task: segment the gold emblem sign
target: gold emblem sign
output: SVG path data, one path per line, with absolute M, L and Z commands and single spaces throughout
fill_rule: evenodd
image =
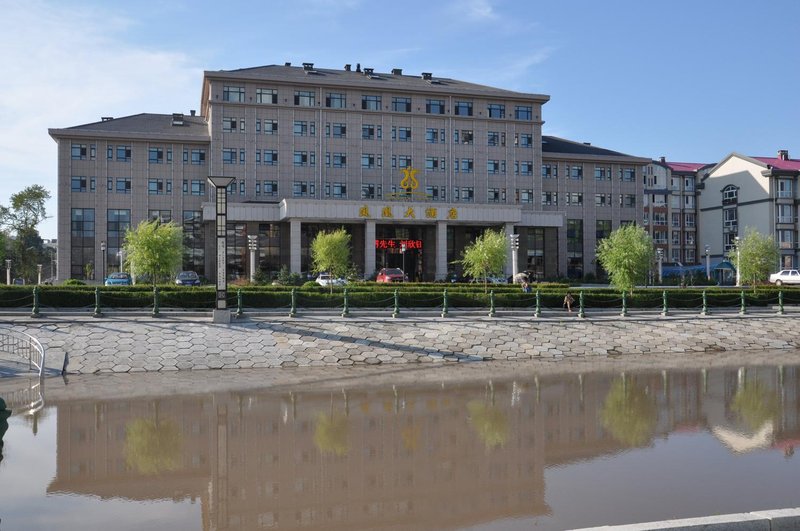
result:
M 400 187 L 405 190 L 410 192 L 414 191 L 418 188 L 419 184 L 415 176 L 419 170 L 413 168 L 409 167 L 401 169 L 404 176 L 400 183 Z

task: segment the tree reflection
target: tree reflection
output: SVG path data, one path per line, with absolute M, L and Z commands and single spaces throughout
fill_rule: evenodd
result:
M 619 442 L 629 446 L 641 446 L 648 442 L 653 436 L 657 420 L 657 409 L 653 401 L 644 388 L 630 381 L 623 376 L 612 383 L 611 388 L 605 400 L 601 413 L 601 420 L 605 429 Z
M 474 400 L 467 403 L 468 417 L 471 425 L 485 445 L 487 449 L 493 449 L 499 446 L 502 447 L 508 439 L 509 433 L 508 421 L 506 415 L 497 407 L 493 403 L 489 403 L 479 400 Z
M 126 440 L 124 450 L 127 465 L 141 474 L 152 475 L 174 470 L 179 467 L 180 462 L 182 438 L 177 425 L 171 421 L 159 420 L 157 416 L 155 420 L 147 419 L 137 419 L 127 424 L 126 429 Z
M 747 381 L 740 386 L 731 404 L 731 409 L 751 431 L 757 431 L 767 422 L 776 420 L 780 413 L 780 405 L 775 393 L 763 384 L 757 381 Z
M 346 455 L 348 451 L 347 416 L 332 412 L 329 414 L 322 412 L 318 416 L 314 436 L 314 442 L 319 451 L 323 453 L 331 453 L 339 457 Z

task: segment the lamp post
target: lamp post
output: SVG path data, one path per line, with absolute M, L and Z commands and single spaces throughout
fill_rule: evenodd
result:
M 5 263 L 6 261 L 6 267 L 7 285 L 11 285 L 11 260 L 6 258 Z
M 236 179 L 232 177 L 216 176 L 209 176 L 208 181 L 215 189 L 215 204 L 216 218 L 215 223 L 216 245 L 216 263 L 217 267 L 216 278 L 216 289 L 217 293 L 215 309 L 213 313 L 213 323 L 230 323 L 230 311 L 227 306 L 227 187 Z
M 710 247 L 709 245 L 705 245 L 705 258 L 706 272 L 707 280 L 711 280 L 710 259 Z
M 122 248 L 120 248 L 117 253 L 117 255 L 119 262 L 119 271 L 121 272 L 123 271 L 123 267 L 126 251 Z
M 519 234 L 509 234 L 510 242 L 510 246 L 512 253 L 512 282 L 516 282 L 516 277 L 518 273 L 518 261 L 519 239 Z
M 105 282 L 106 272 L 106 242 L 101 240 L 100 247 L 102 257 L 101 282 Z
M 405 266 L 405 260 L 406 244 L 403 240 L 400 247 L 402 258 L 402 269 L 405 280 L 406 275 Z
M 741 286 L 741 273 L 740 275 L 741 266 L 740 259 L 741 261 L 740 244 L 740 238 L 737 236 L 735 236 L 734 239 L 736 250 L 736 285 L 737 287 Z
M 38 279 L 37 284 L 37 285 L 41 285 L 42 281 L 42 264 L 37 264 Z
M 258 248 L 258 235 L 247 235 L 248 243 L 248 248 L 250 252 L 250 282 L 253 283 L 255 282 L 256 263 L 256 252 Z
M 658 273 L 658 278 L 659 284 L 663 284 L 663 249 L 659 248 L 657 249 Z

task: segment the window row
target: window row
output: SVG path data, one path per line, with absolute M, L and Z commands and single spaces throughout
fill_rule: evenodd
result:
M 79 144 L 73 143 L 71 146 L 71 160 L 96 160 L 96 144 Z M 172 148 L 155 147 L 148 147 L 148 162 L 152 164 L 173 163 L 173 152 Z M 121 162 L 131 162 L 132 158 L 132 147 L 129 145 L 107 145 L 107 160 L 115 160 Z M 201 148 L 191 149 L 183 149 L 183 164 L 189 164 L 204 165 L 206 160 L 206 150 Z
M 153 178 L 147 179 L 147 189 L 149 195 L 171 195 L 173 190 L 173 179 Z M 77 193 L 90 192 L 96 192 L 96 177 L 75 176 L 71 176 L 71 192 Z M 106 178 L 107 183 L 106 190 L 113 193 L 128 194 L 132 193 L 132 180 L 128 177 L 122 177 L 120 178 Z M 184 195 L 205 195 L 206 183 L 205 179 L 184 179 L 182 182 L 182 188 Z
M 565 165 L 565 173 L 567 178 L 575 180 L 582 180 L 584 176 L 584 170 L 582 165 Z M 559 177 L 558 164 L 542 164 L 541 171 L 541 177 L 545 179 L 554 179 Z M 635 168 L 625 167 L 618 168 L 618 180 L 625 182 L 634 182 L 636 172 Z M 611 181 L 612 172 L 611 167 L 595 166 L 594 170 L 595 180 L 601 181 L 606 180 Z
M 223 102 L 246 103 L 246 91 L 244 86 L 224 85 L 222 96 Z M 315 90 L 294 90 L 293 101 L 294 106 L 313 107 L 317 106 L 317 94 Z M 365 110 L 379 111 L 383 110 L 383 96 L 374 94 L 361 94 L 360 99 L 360 109 Z M 258 87 L 255 93 L 255 104 L 278 104 L 278 93 L 277 89 Z M 325 107 L 336 109 L 347 109 L 347 94 L 339 92 L 326 92 L 324 100 Z M 412 113 L 412 98 L 408 96 L 392 96 L 390 110 L 394 112 Z M 426 98 L 425 110 L 426 114 L 446 114 L 447 110 L 444 99 Z M 459 116 L 473 116 L 474 102 L 467 100 L 456 100 L 453 107 L 453 114 Z M 486 116 L 490 118 L 502 119 L 506 118 L 506 105 L 498 103 L 487 103 L 486 108 Z M 533 117 L 533 107 L 529 105 L 514 105 L 514 120 L 532 121 Z
M 581 192 L 566 192 L 560 194 L 560 198 L 565 206 L 584 206 L 584 194 Z M 559 192 L 547 191 L 541 192 L 541 204 L 544 206 L 555 206 L 559 205 Z M 618 206 L 625 208 L 631 208 L 636 207 L 636 194 L 618 194 Z M 595 194 L 595 207 L 612 207 L 613 194 L 606 193 Z

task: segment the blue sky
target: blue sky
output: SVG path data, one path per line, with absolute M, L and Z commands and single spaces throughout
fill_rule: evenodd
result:
M 761 3 L 737 0 L 604 1 L 478 0 L 380 2 L 376 0 L 307 0 L 303 2 L 101 1 L 0 0 L 4 28 L 0 33 L 0 119 L 0 203 L 7 204 L 9 195 L 35 182 L 56 192 L 56 145 L 47 134 L 47 127 L 66 127 L 96 121 L 102 116 L 121 116 L 143 112 L 170 113 L 198 109 L 203 71 L 273 64 L 311 62 L 322 68 L 341 68 L 346 62 L 385 71 L 397 67 L 415 75 L 421 72 L 551 96 L 543 111 L 545 133 L 645 157 L 687 162 L 716 162 L 732 151 L 757 156 L 774 156 L 778 149 L 788 149 L 792 158 L 800 158 L 800 40 L 797 36 L 800 1 L 778 0 Z M 44 238 L 57 236 L 54 218 L 39 227 Z M 48 207 L 54 217 L 56 208 L 53 200 Z

